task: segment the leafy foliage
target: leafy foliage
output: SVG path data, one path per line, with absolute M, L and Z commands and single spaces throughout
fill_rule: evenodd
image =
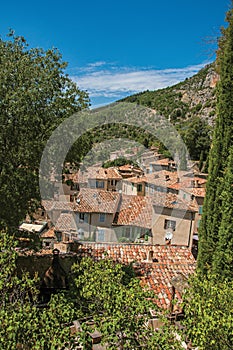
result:
M 198 263 L 201 270 L 206 273 L 208 267 L 212 267 L 213 259 L 215 267 L 220 265 L 224 270 L 218 269 L 218 273 L 224 276 L 226 271 L 229 271 L 227 264 L 232 264 L 232 259 L 228 257 L 227 261 L 224 251 L 229 252 L 231 249 L 232 241 L 229 237 L 229 230 L 231 226 L 228 227 L 229 221 L 228 214 L 226 214 L 226 207 L 228 211 L 232 203 L 232 196 L 229 182 L 231 177 L 232 167 L 232 163 L 230 153 L 233 145 L 232 141 L 233 125 L 233 46 L 233 11 L 232 9 L 227 13 L 227 18 L 229 26 L 223 30 L 223 35 L 219 42 L 218 61 L 217 59 L 220 76 L 220 80 L 217 87 L 217 118 L 213 138 L 213 142 L 209 156 L 209 176 L 207 184 L 207 191 L 203 209 L 203 213 L 200 230 L 200 239 L 198 259 Z M 227 278 L 233 278 L 232 270 L 230 274 L 226 272 Z
M 70 336 L 69 322 L 73 319 L 74 311 L 71 303 L 67 303 L 63 294 L 53 296 L 46 308 L 38 309 L 38 277 L 30 278 L 26 271 L 21 278 L 16 275 L 16 264 L 17 254 L 14 249 L 15 245 L 13 238 L 8 237 L 5 233 L 1 233 L 0 236 L 0 345 L 1 349 L 11 350 L 19 348 L 20 349 L 45 350 L 62 348 L 66 344 L 70 344 L 70 350 L 72 347 L 72 340 Z
M 210 144 L 211 143 L 210 136 L 211 131 L 210 127 L 207 122 L 202 119 L 198 117 L 191 117 L 189 120 L 183 123 L 182 127 L 179 131 L 188 149 L 191 159 L 196 160 L 200 160 L 202 156 L 202 161 L 206 159 L 209 152 Z
M 108 349 L 130 349 L 134 348 L 147 349 L 162 349 L 166 350 L 175 349 L 181 349 L 179 343 L 175 338 L 176 330 L 167 322 L 165 316 L 162 320 L 164 324 L 159 331 L 154 331 L 147 323 L 150 317 L 149 309 L 157 310 L 161 315 L 153 301 L 154 294 L 142 288 L 139 279 L 135 277 L 132 266 L 122 266 L 107 259 L 96 262 L 89 258 L 83 258 L 78 264 L 74 265 L 70 282 L 73 282 L 69 291 L 64 294 L 60 293 L 53 295 L 46 307 L 38 307 L 38 277 L 30 278 L 26 272 L 21 278 L 16 275 L 16 264 L 17 254 L 14 249 L 13 239 L 7 239 L 6 234 L 0 234 L 0 343 L 1 349 L 11 350 L 17 348 L 34 350 L 65 349 L 74 349 L 77 343 L 83 344 L 85 349 L 92 349 L 92 343 L 90 335 L 96 328 L 102 335 L 102 342 L 108 345 Z M 81 331 L 71 336 L 70 325 L 74 319 L 81 319 Z M 94 329 L 92 325 L 88 320 L 94 321 Z
M 153 91 L 145 91 L 125 98 L 121 101 L 132 102 L 136 103 L 155 109 L 159 113 L 170 119 L 173 122 L 180 122 L 182 126 L 182 121 L 186 119 L 191 115 L 192 117 L 199 116 L 201 112 L 206 108 L 214 107 L 215 99 L 208 99 L 210 93 L 208 92 L 207 96 L 207 100 L 204 105 L 199 102 L 195 103 L 195 100 L 192 105 L 182 97 L 188 92 L 193 91 L 194 94 L 199 91 L 206 90 L 205 82 L 208 74 L 214 69 L 215 69 L 213 63 L 200 70 L 197 74 L 190 78 L 185 79 L 185 81 L 177 84 L 173 86 Z
M 120 157 L 116 159 L 111 161 L 107 161 L 104 163 L 103 163 L 102 167 L 105 168 L 121 166 L 128 164 L 133 165 L 136 167 L 138 167 L 138 164 L 135 162 L 124 157 Z
M 216 68 L 212 65 L 208 65 L 195 75 L 192 77 L 182 82 L 171 87 L 154 91 L 147 91 L 127 97 L 123 101 L 136 103 L 155 109 L 160 114 L 166 117 L 173 123 L 184 140 L 189 151 L 192 160 L 200 160 L 201 152 L 203 150 L 204 159 L 206 159 L 210 145 L 210 138 L 212 129 L 209 125 L 212 121 L 213 117 L 215 114 L 215 93 L 213 89 L 206 86 L 205 82 L 209 73 Z M 194 97 L 192 101 L 192 94 L 197 97 L 197 102 L 201 96 L 207 95 L 204 103 L 198 102 L 197 103 Z M 208 122 L 203 119 L 203 115 L 205 115 L 208 114 L 207 118 Z
M 222 279 L 228 279 L 232 280 L 233 262 L 233 258 L 232 254 L 233 248 L 233 238 L 232 234 L 233 230 L 233 224 L 232 220 L 233 214 L 233 209 L 232 205 L 233 201 L 233 147 L 231 147 L 227 165 L 226 172 L 223 179 L 222 192 L 220 195 L 221 200 L 223 204 L 222 213 L 222 218 L 221 223 L 219 229 L 219 239 L 216 245 L 215 251 L 213 255 L 213 272 L 217 275 Z
M 34 210 L 39 199 L 38 178 L 38 170 L 43 148 L 52 131 L 66 118 L 83 108 L 87 108 L 89 101 L 86 92 L 80 91 L 74 83 L 63 73 L 67 63 L 62 61 L 61 54 L 55 49 L 45 50 L 37 48 L 29 49 L 24 38 L 15 36 L 13 32 L 10 32 L 8 41 L 0 40 L 0 60 L 1 64 L 0 71 L 0 121 L 1 125 L 0 138 L 0 145 L 1 149 L 0 162 L 1 226 L 17 227 L 20 220 L 24 218 L 27 210 Z
M 140 285 L 140 281 L 132 275 L 126 279 L 125 272 L 126 271 L 122 265 L 114 263 L 108 259 L 101 260 L 97 262 L 89 258 L 83 258 L 80 263 L 73 266 L 74 289 L 72 293 L 79 308 L 79 317 L 90 317 L 94 319 L 95 323 L 95 328 L 101 332 L 102 336 L 102 342 L 108 345 L 108 349 L 131 349 L 135 348 L 146 349 L 179 349 L 179 343 L 175 341 L 174 330 L 164 319 L 164 327 L 159 331 L 153 331 L 148 325 L 148 321 L 150 317 L 149 310 L 152 309 L 157 310 L 157 306 L 151 301 L 155 297 L 153 293 L 145 290 Z M 88 334 L 85 329 L 82 339 L 88 339 Z
M 217 277 L 212 275 L 205 278 L 199 274 L 193 277 L 190 283 L 190 288 L 187 292 L 185 298 L 185 312 L 186 316 L 185 321 L 185 332 L 187 337 L 191 340 L 193 345 L 198 347 L 199 350 L 228 350 L 233 348 L 233 315 L 232 310 L 233 288 L 233 282 L 219 281 Z

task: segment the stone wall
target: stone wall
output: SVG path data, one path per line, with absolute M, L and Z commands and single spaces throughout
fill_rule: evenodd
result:
M 42 279 L 45 273 L 51 265 L 52 263 L 53 258 L 53 254 L 37 254 L 33 255 L 19 255 L 19 256 L 16 263 L 17 265 L 17 272 L 20 277 L 24 272 L 29 272 L 30 276 L 32 277 L 37 273 L 40 278 Z M 78 260 L 78 255 L 76 254 L 60 254 L 59 256 L 59 260 L 60 264 L 64 270 L 67 274 L 68 275 L 71 270 L 72 265 Z

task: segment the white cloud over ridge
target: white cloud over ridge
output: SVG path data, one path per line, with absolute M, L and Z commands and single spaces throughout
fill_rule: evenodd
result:
M 157 69 L 151 68 L 143 68 L 119 67 L 113 64 L 100 61 L 98 62 L 91 63 L 77 71 L 76 74 L 71 77 L 78 85 L 82 90 L 87 90 L 91 98 L 97 99 L 101 97 L 107 99 L 116 100 L 131 94 L 147 90 L 155 90 L 176 84 L 195 74 L 209 62 L 182 68 Z

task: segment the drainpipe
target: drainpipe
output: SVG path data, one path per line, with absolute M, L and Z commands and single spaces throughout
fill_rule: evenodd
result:
M 193 214 L 194 213 L 190 212 L 191 216 L 191 220 L 189 233 L 188 248 L 190 248 L 191 250 L 190 244 L 192 233 L 192 225 L 194 217 L 193 218 Z
M 91 212 L 89 215 L 89 241 L 91 237 Z

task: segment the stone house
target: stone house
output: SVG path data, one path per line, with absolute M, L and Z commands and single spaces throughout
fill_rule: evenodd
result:
M 133 177 L 124 179 L 122 182 L 122 193 L 128 195 L 132 195 L 145 196 L 145 189 L 146 177 L 144 176 L 141 177 L 137 176 L 138 177 Z
M 112 224 L 117 210 L 120 199 L 120 193 L 113 191 L 108 191 L 96 189 L 83 188 L 78 195 L 74 208 L 76 223 L 79 229 L 83 231 L 84 240 L 85 239 L 96 241 L 116 241 L 115 233 L 112 228 Z
M 121 183 L 122 177 L 116 168 L 112 168 L 112 167 L 108 168 L 96 167 L 89 167 L 86 176 L 87 176 L 88 186 L 89 188 L 110 191 L 119 191 L 121 188 Z
M 170 193 L 159 193 L 157 197 L 153 197 L 153 216 L 152 218 L 153 222 L 152 231 L 153 241 L 152 239 L 153 244 L 164 245 L 169 244 L 179 246 L 185 246 L 191 249 L 194 230 L 195 220 L 195 215 L 198 211 L 197 205 L 192 201 L 181 200 L 177 195 Z

